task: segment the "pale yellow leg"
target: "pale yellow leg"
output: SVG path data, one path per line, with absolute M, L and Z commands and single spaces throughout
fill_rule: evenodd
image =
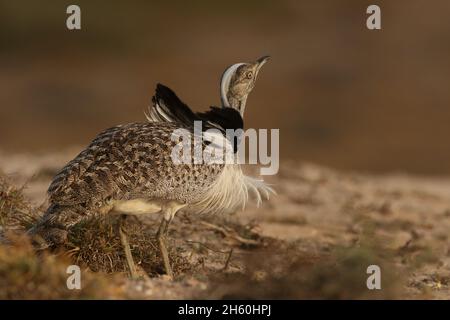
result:
M 126 259 L 129 270 L 130 276 L 132 278 L 137 278 L 138 276 L 136 269 L 136 268 L 132 255 L 126 232 L 124 229 L 123 223 L 126 218 L 126 215 L 121 215 L 119 219 L 119 226 L 118 228 L 121 242 L 124 249 Z
M 167 217 L 164 216 L 159 227 L 156 237 L 158 241 L 160 250 L 163 260 L 166 273 L 169 277 L 173 279 L 173 274 L 167 249 L 165 242 L 168 229 L 170 221 L 165 218 Z
M 166 203 L 162 209 L 163 217 L 157 233 L 156 237 L 158 241 L 160 250 L 162 256 L 165 269 L 167 275 L 173 279 L 173 271 L 171 266 L 167 248 L 165 242 L 168 231 L 169 226 L 177 211 L 186 206 L 186 204 L 182 204 L 178 202 L 174 201 L 169 201 L 171 202 Z

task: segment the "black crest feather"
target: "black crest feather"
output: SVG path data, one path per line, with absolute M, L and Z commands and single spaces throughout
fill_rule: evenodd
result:
M 222 108 L 213 106 L 207 111 L 194 113 L 185 103 L 181 101 L 173 91 L 168 87 L 158 83 L 156 89 L 155 94 L 152 99 L 153 105 L 148 116 L 154 121 L 171 122 L 178 122 L 190 127 L 194 125 L 194 121 L 203 121 L 203 130 L 214 128 L 218 129 L 225 133 L 226 129 L 243 129 L 243 120 L 239 112 L 232 108 Z

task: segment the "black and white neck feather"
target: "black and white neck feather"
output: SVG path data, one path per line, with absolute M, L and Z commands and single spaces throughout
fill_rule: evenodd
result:
M 193 128 L 195 121 L 202 121 L 202 127 L 203 133 L 209 129 L 218 129 L 221 133 L 223 138 L 228 138 L 226 134 L 227 129 L 235 130 L 244 128 L 243 116 L 248 96 L 254 87 L 257 75 L 262 65 L 266 63 L 269 57 L 265 56 L 252 63 L 241 63 L 235 64 L 226 69 L 222 76 L 220 86 L 222 106 L 218 108 L 214 106 L 204 112 L 193 112 L 191 108 L 181 101 L 173 91 L 162 84 L 158 84 L 146 117 L 151 122 L 171 122 L 176 123 L 185 128 Z M 198 212 L 218 212 L 233 211 L 239 208 L 243 209 L 248 201 L 249 195 L 253 195 L 257 200 L 257 206 L 261 203 L 263 197 L 268 199 L 270 194 L 276 192 L 261 179 L 249 177 L 243 173 L 240 164 L 226 164 L 222 172 L 212 185 L 202 201 L 191 207 L 191 210 Z M 234 153 L 238 152 L 239 141 L 228 141 L 234 145 Z

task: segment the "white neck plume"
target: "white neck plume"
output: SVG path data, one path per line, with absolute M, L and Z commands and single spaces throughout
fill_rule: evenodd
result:
M 238 67 L 244 64 L 245 63 L 238 63 L 233 65 L 226 69 L 222 76 L 221 81 L 221 95 L 222 107 L 231 107 L 227 97 L 227 93 L 228 93 L 231 80 Z

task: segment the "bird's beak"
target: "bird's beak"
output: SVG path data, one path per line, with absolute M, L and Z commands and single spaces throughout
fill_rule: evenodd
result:
M 257 70 L 259 71 L 262 66 L 270 59 L 270 56 L 264 56 L 256 60 L 257 66 Z

